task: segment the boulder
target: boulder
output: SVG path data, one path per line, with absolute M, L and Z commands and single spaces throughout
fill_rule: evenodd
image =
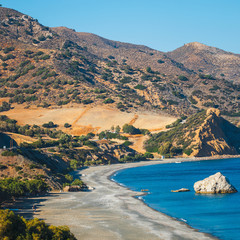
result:
M 191 191 L 189 189 L 185 188 L 180 188 L 182 189 L 175 190 L 171 190 L 171 192 L 186 192 Z
M 63 188 L 63 191 L 66 192 L 74 192 L 81 191 L 81 187 L 77 185 L 72 185 L 74 186 L 67 186 Z
M 233 193 L 237 192 L 236 188 L 230 183 L 228 179 L 219 172 L 215 174 L 208 177 L 203 180 L 199 181 L 194 184 L 194 189 L 196 193 L 204 194 L 208 194 L 227 193 Z

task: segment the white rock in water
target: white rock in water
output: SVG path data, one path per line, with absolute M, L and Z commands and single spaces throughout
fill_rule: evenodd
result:
M 203 180 L 199 181 L 194 184 L 194 189 L 196 193 L 210 194 L 223 193 L 232 193 L 237 192 L 236 188 L 232 185 L 231 184 L 228 179 L 219 172 L 215 174 L 208 177 Z
M 191 191 L 189 189 L 185 188 L 180 188 L 182 189 L 175 190 L 171 190 L 171 192 L 186 192 Z

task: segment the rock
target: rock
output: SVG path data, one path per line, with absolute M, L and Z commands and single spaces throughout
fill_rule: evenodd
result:
M 236 188 L 232 185 L 231 184 L 228 179 L 219 172 L 215 174 L 208 177 L 203 180 L 199 181 L 194 184 L 194 189 L 196 193 L 207 194 L 226 193 L 233 193 L 237 192 Z
M 66 192 L 74 192 L 81 191 L 81 187 L 77 185 L 72 185 L 74 186 L 67 186 L 63 188 L 63 191 Z
M 209 108 L 206 113 L 207 116 L 214 114 L 219 117 L 221 114 L 219 109 L 213 108 Z
M 185 188 L 180 188 L 182 189 L 175 190 L 171 190 L 171 192 L 186 192 L 191 191 L 189 189 Z

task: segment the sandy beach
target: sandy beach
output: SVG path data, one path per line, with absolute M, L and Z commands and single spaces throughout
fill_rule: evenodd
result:
M 30 218 L 32 213 L 31 207 L 33 203 L 37 206 L 37 210 L 33 216 L 40 219 L 44 219 L 47 223 L 55 225 L 67 225 L 77 238 L 82 240 L 121 240 L 135 240 L 139 239 L 150 240 L 160 239 L 164 240 L 171 239 L 197 239 L 202 240 L 217 239 L 207 234 L 202 233 L 190 227 L 183 222 L 178 221 L 166 215 L 152 209 L 134 197 L 143 193 L 134 192 L 117 184 L 108 178 L 117 171 L 126 168 L 156 164 L 176 162 L 206 160 L 210 158 L 200 158 L 188 159 L 170 159 L 164 160 L 122 164 L 91 167 L 81 170 L 75 172 L 76 176 L 80 176 L 90 186 L 96 188 L 92 191 L 88 192 L 52 193 L 42 197 L 25 199 L 13 207 L 19 209 L 20 213 Z

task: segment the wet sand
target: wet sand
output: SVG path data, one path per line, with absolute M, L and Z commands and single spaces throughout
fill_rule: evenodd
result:
M 186 224 L 152 209 L 133 196 L 142 194 L 127 189 L 110 180 L 109 177 L 116 171 L 127 168 L 147 165 L 169 163 L 171 162 L 188 161 L 209 160 L 209 158 L 193 159 L 172 159 L 160 161 L 154 161 L 91 167 L 75 172 L 76 176 L 80 175 L 84 182 L 96 189 L 90 192 L 52 193 L 42 197 L 25 199 L 17 203 L 14 207 L 20 209 L 19 212 L 27 217 L 36 217 L 45 220 L 47 223 L 55 225 L 67 225 L 77 238 L 83 240 L 138 240 L 142 239 L 147 240 L 155 240 L 160 239 L 164 240 L 171 239 L 207 240 L 216 238 L 196 230 L 190 227 Z M 31 207 L 34 203 L 37 207 L 36 212 L 32 215 Z

